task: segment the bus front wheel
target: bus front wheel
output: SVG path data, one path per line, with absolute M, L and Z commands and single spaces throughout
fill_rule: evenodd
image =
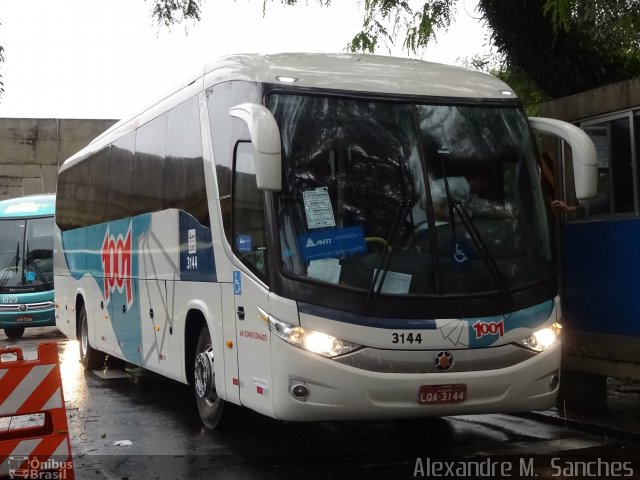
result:
M 220 425 L 225 404 L 224 400 L 218 397 L 215 386 L 215 380 L 214 361 L 211 337 L 207 326 L 203 325 L 199 337 L 195 353 L 193 386 L 196 402 L 200 417 L 204 425 L 208 428 L 212 429 L 216 428 Z
M 80 337 L 79 347 L 80 355 L 80 360 L 86 370 L 94 370 L 103 368 L 106 356 L 104 353 L 91 347 L 88 336 L 87 316 L 85 306 L 81 305 L 79 313 Z
M 25 330 L 25 327 L 7 327 L 3 329 L 5 334 L 9 339 L 17 339 L 21 338 Z

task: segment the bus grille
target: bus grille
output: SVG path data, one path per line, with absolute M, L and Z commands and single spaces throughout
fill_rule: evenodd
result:
M 55 301 L 45 301 L 47 302 L 42 302 L 26 304 L 14 303 L 16 304 L 0 304 L 0 313 L 21 313 L 39 311 L 46 310 L 54 308 L 55 305 Z

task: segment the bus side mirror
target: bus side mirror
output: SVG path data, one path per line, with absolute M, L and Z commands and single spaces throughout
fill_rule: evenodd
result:
M 265 106 L 249 103 L 243 103 L 230 108 L 229 114 L 244 121 L 247 125 L 250 133 L 255 163 L 257 188 L 263 190 L 280 191 L 282 187 L 281 145 L 279 128 L 271 112 Z
M 594 197 L 597 192 L 597 170 L 598 166 L 597 153 L 592 140 L 583 130 L 569 123 L 555 119 L 536 117 L 530 117 L 529 121 L 534 131 L 559 137 L 568 143 L 572 150 L 574 176 L 576 197 L 578 199 L 584 199 Z

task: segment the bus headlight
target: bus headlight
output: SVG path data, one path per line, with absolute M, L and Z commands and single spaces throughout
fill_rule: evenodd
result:
M 345 354 L 355 350 L 361 347 L 361 345 L 346 341 L 330 335 L 320 332 L 306 329 L 296 326 L 292 326 L 269 316 L 269 328 L 277 336 L 291 344 L 317 354 L 330 358 Z
M 561 336 L 562 326 L 558 322 L 551 324 L 551 326 L 543 328 L 534 332 L 528 337 L 519 342 L 525 347 L 538 352 L 544 351 L 559 341 Z

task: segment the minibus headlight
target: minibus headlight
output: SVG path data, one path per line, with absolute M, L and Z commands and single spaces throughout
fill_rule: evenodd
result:
M 556 322 L 549 326 L 536 331 L 519 342 L 525 347 L 538 352 L 544 351 L 559 341 L 561 337 L 562 325 Z
M 321 332 L 310 330 L 297 326 L 292 326 L 269 316 L 269 329 L 276 335 L 282 339 L 296 346 L 314 353 L 330 358 L 345 354 L 355 350 L 361 347 L 361 345 L 355 344 Z

